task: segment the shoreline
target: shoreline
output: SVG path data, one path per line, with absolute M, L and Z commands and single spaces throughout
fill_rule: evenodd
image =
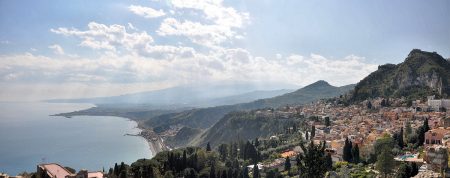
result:
M 163 139 L 151 129 L 146 127 L 142 125 L 142 122 L 129 119 L 137 123 L 137 128 L 141 130 L 136 136 L 138 136 L 143 138 L 148 142 L 150 151 L 152 152 L 153 156 L 155 156 L 160 152 L 168 150 L 170 150 L 164 143 Z

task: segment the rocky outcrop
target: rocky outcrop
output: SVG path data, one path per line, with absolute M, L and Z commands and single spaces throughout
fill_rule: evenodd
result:
M 406 97 L 412 99 L 422 99 L 427 95 L 435 95 L 443 97 L 447 97 L 450 96 L 450 90 L 449 86 L 450 78 L 450 62 L 435 52 L 427 52 L 416 49 L 414 49 L 409 54 L 405 61 L 397 65 L 389 64 L 379 66 L 378 70 L 372 73 L 361 81 L 356 85 L 351 97 L 353 101 L 359 101 L 375 97 Z

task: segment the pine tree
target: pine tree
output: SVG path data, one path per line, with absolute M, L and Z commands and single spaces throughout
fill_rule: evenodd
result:
M 393 172 L 393 168 L 395 167 L 394 162 L 394 157 L 388 147 L 384 147 L 386 148 L 383 148 L 380 155 L 378 155 L 376 164 L 375 168 L 386 178 L 387 176 Z
M 306 130 L 305 139 L 308 140 L 309 140 L 309 134 Z
M 315 127 L 316 126 L 312 125 L 311 132 L 311 139 L 314 139 L 315 135 Z
M 323 142 L 322 144 L 318 145 L 314 145 L 313 141 L 310 141 L 310 145 L 309 143 L 307 147 L 303 144 L 300 145 L 303 151 L 303 153 L 299 154 L 299 158 L 300 162 L 299 166 L 300 172 L 301 172 L 300 177 L 304 178 L 317 177 L 324 177 L 325 173 L 326 173 L 327 169 L 325 166 L 325 161 L 326 157 L 324 153 L 325 147 L 325 143 Z
M 367 108 L 370 109 L 372 109 L 372 103 L 369 101 L 367 104 Z

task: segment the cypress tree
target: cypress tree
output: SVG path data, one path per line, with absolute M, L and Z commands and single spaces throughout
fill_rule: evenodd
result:
M 183 150 L 182 165 L 182 169 L 185 169 L 187 166 L 187 155 L 186 150 Z
M 358 144 L 354 144 L 356 145 L 352 148 L 352 159 L 353 163 L 354 163 L 356 164 L 360 162 L 360 157 L 359 148 Z
M 398 143 L 398 145 L 402 150 L 404 146 L 403 135 L 403 127 L 402 127 L 399 134 Z
M 253 172 L 253 178 L 259 178 L 260 176 L 259 172 L 259 168 L 256 162 L 254 163 Z
M 216 178 L 215 163 L 213 162 L 210 169 L 210 177 L 208 178 Z
M 209 141 L 207 144 L 206 151 L 211 151 L 211 147 Z
M 315 125 L 312 125 L 311 132 L 311 138 L 312 140 L 315 136 Z
M 328 128 L 331 124 L 330 121 L 330 118 L 329 117 L 325 117 L 325 124 Z
M 289 156 L 287 157 L 286 158 L 284 166 L 285 171 L 288 170 L 286 171 L 290 171 L 291 167 L 291 164 Z
M 117 164 L 118 163 L 115 163 L 114 170 L 114 175 L 119 176 L 120 170 L 119 172 L 119 168 Z
M 329 152 L 326 156 L 325 163 L 325 165 L 328 171 L 331 171 L 332 169 L 333 164 L 331 155 Z
M 344 161 L 351 162 L 352 160 L 352 155 L 351 151 L 352 149 L 352 145 L 351 141 L 348 140 L 348 138 L 346 138 L 343 149 L 343 157 Z

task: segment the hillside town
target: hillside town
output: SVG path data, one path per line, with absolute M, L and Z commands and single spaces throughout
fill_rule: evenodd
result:
M 345 161 L 345 142 L 349 141 L 353 147 L 357 146 L 359 149 L 359 158 L 361 163 L 364 160 L 370 160 L 374 153 L 374 146 L 378 140 L 386 136 L 393 137 L 401 137 L 402 143 L 401 147 L 395 151 L 394 160 L 397 162 L 413 163 L 419 166 L 419 173 L 415 177 L 441 177 L 450 176 L 448 170 L 450 143 L 450 99 L 435 99 L 434 96 L 429 96 L 427 101 L 423 102 L 419 100 L 407 103 L 404 99 L 384 98 L 378 98 L 362 102 L 358 105 L 345 106 L 339 103 L 339 99 L 329 100 L 323 100 L 302 106 L 288 106 L 275 110 L 259 110 L 256 114 L 263 115 L 276 115 L 284 119 L 295 117 L 304 118 L 312 118 L 307 122 L 308 127 L 314 129 L 307 129 L 306 138 L 310 135 L 310 139 L 316 144 L 325 141 L 327 147 L 325 151 L 331 154 L 334 163 Z M 261 164 L 261 168 L 272 168 L 277 167 L 282 168 L 287 157 L 294 157 L 303 151 L 298 146 L 280 153 L 281 157 L 265 164 Z M 407 141 L 425 123 L 423 122 L 427 122 L 429 128 L 424 134 L 423 143 L 415 146 Z M 273 135 L 270 139 L 278 137 L 280 135 Z M 330 177 L 340 177 L 331 175 Z

